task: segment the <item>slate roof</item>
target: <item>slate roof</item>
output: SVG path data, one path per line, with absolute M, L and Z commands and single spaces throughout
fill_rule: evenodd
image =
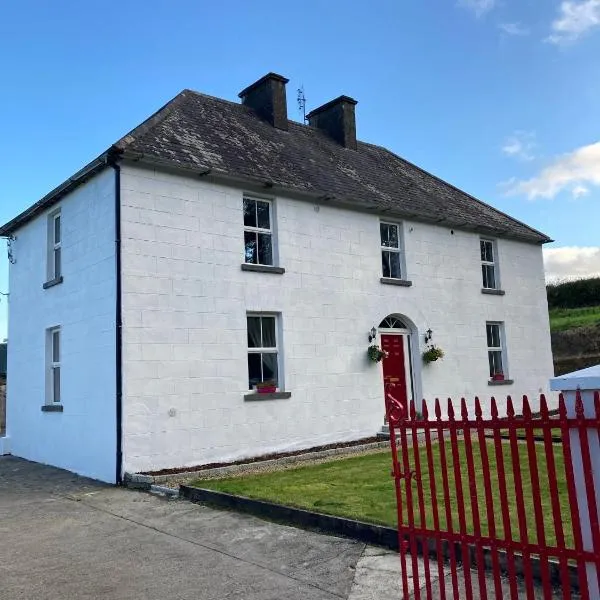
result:
M 257 116 L 253 110 L 243 105 L 185 89 L 146 121 L 122 138 L 97 160 L 101 166 L 103 156 L 115 155 L 167 166 L 200 172 L 209 171 L 213 175 L 231 176 L 239 180 L 285 190 L 398 217 L 441 224 L 452 227 L 537 243 L 551 241 L 548 237 L 419 168 L 382 147 L 359 141 L 357 150 L 345 148 L 315 128 L 289 120 L 288 132 L 277 129 Z M 0 229 L 0 234 L 7 233 L 54 201 L 60 186 L 33 207 Z

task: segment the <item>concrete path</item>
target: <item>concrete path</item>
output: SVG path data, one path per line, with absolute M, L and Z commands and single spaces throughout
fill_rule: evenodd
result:
M 220 511 L 178 500 L 168 500 L 140 492 L 107 486 L 52 468 L 10 457 L 0 457 L 0 600 L 160 599 L 241 600 L 391 600 L 400 598 L 400 567 L 398 555 L 350 540 L 323 535 L 263 521 L 247 515 Z

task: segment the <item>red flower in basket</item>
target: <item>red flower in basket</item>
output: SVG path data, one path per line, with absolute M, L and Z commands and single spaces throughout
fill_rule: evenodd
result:
M 503 373 L 496 373 L 492 376 L 492 380 L 495 381 L 504 381 L 505 378 Z
M 258 393 L 275 393 L 277 389 L 276 383 L 272 381 L 261 382 L 256 384 L 256 389 Z

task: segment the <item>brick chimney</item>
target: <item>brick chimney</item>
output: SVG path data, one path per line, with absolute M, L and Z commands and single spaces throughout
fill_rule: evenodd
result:
M 262 118 L 267 121 L 276 128 L 287 131 L 288 127 L 286 92 L 285 87 L 289 80 L 283 76 L 270 72 L 240 92 L 239 96 L 242 100 L 242 104 L 251 108 Z
M 310 125 L 323 131 L 336 141 L 345 147 L 355 150 L 357 149 L 355 110 L 357 101 L 347 96 L 343 95 L 335 99 L 310 112 L 307 116 Z

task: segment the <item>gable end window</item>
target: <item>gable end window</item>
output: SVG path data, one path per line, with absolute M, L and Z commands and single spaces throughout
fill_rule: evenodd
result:
M 498 379 L 503 380 L 508 379 L 506 353 L 505 337 L 504 332 L 504 324 L 500 322 L 486 322 L 486 329 L 489 369 L 489 374 L 490 380 Z
M 279 354 L 277 328 L 277 319 L 276 315 L 258 314 L 247 314 L 248 356 L 248 386 L 250 390 L 255 389 L 260 384 L 271 384 L 274 388 L 279 388 Z
M 273 266 L 273 249 L 272 204 L 270 201 L 250 198 L 244 198 L 243 203 L 244 229 L 245 259 L 246 264 Z
M 61 331 L 59 327 L 55 327 L 47 330 L 47 348 L 46 352 L 47 356 L 47 399 L 46 404 L 53 405 L 61 403 Z
M 482 239 L 480 241 L 480 248 L 482 272 L 482 285 L 483 289 L 498 289 L 498 282 L 496 258 L 496 246 L 494 240 Z
M 47 229 L 47 281 L 43 287 L 46 288 L 62 281 L 62 222 L 60 209 L 49 215 Z
M 403 279 L 402 266 L 401 246 L 400 233 L 400 228 L 398 224 L 381 222 L 380 227 L 381 252 L 382 260 L 382 274 L 384 278 L 395 279 Z

